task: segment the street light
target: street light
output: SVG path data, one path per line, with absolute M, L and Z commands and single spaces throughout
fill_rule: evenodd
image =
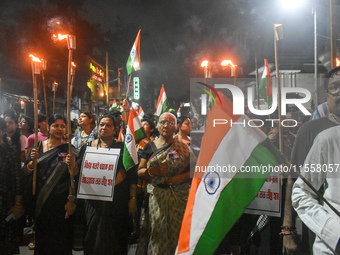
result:
M 304 1 L 305 0 L 281 0 L 282 6 L 286 8 L 287 9 L 292 9 L 290 10 L 298 8 Z

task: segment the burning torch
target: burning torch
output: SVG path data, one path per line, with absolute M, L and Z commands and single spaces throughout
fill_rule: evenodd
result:
M 61 40 L 66 39 L 69 52 L 68 62 L 68 66 L 67 87 L 67 120 L 68 144 L 69 154 L 72 154 L 71 135 L 71 97 L 72 93 L 71 88 L 72 90 L 73 85 L 70 85 L 74 82 L 71 80 L 73 80 L 72 76 L 74 76 L 75 72 L 75 68 L 72 72 L 72 58 L 73 52 L 76 48 L 76 36 L 67 34 L 68 35 L 64 35 L 58 34 L 58 36 L 54 35 L 53 36 L 54 39 Z M 74 195 L 74 175 L 73 170 L 71 165 L 70 164 L 69 169 L 69 170 L 71 178 L 70 195 Z M 73 71 L 73 75 L 72 74 Z
M 55 81 L 52 85 L 52 91 L 54 92 L 53 99 L 53 116 L 55 113 L 55 104 L 56 92 L 58 87 L 58 83 Z
M 41 64 L 42 63 L 41 67 L 42 67 L 41 71 L 43 84 L 44 97 L 45 103 L 45 109 L 47 117 L 48 117 L 49 114 L 48 113 L 47 101 L 46 90 L 45 78 L 44 71 L 46 71 L 46 69 L 47 61 L 42 59 L 41 62 L 42 60 Z
M 31 54 L 30 53 L 30 57 L 32 57 L 32 63 L 31 61 L 32 67 L 33 86 L 34 96 L 34 110 L 35 128 L 35 132 L 34 149 L 37 150 L 38 140 L 38 107 L 37 88 L 37 75 L 39 75 L 41 70 L 41 60 L 33 55 Z M 33 160 L 33 183 L 32 194 L 35 195 L 36 189 L 36 183 L 37 163 L 37 159 Z

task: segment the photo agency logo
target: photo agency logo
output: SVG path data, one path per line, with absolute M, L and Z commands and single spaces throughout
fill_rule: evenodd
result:
M 214 103 L 214 105 L 217 105 L 216 100 L 211 92 L 212 91 L 214 92 L 216 96 L 219 100 L 219 101 L 222 106 L 222 102 L 220 97 L 215 89 L 211 86 L 207 84 L 200 82 L 196 82 L 199 84 L 203 85 L 209 89 L 210 90 L 204 89 L 206 88 L 197 87 L 197 88 L 202 90 L 207 93 L 210 97 L 211 101 L 212 99 Z M 206 115 L 207 109 L 207 95 L 206 94 L 202 94 L 201 97 L 201 101 L 202 105 L 201 112 L 205 111 L 202 113 L 202 115 Z M 211 103 L 210 99 L 208 102 L 211 104 Z M 213 105 L 209 105 L 208 107 L 210 107 Z
M 201 111 L 201 115 L 207 115 L 207 110 L 209 106 L 209 101 L 207 104 L 207 94 L 211 97 L 215 105 L 218 105 L 211 91 L 213 91 L 216 96 L 222 104 L 221 100 L 217 92 L 217 90 L 225 94 L 229 93 L 232 99 L 233 105 L 233 115 L 245 115 L 245 109 L 256 116 L 271 116 L 278 108 L 278 93 L 277 88 L 273 87 L 272 90 L 272 104 L 267 107 L 263 107 L 259 109 L 255 106 L 254 90 L 251 86 L 247 88 L 247 104 L 245 104 L 245 96 L 241 88 L 230 84 L 215 84 L 213 86 L 200 82 L 196 82 L 210 89 L 210 91 L 204 88 L 199 88 L 206 93 L 200 95 Z M 281 90 L 281 115 L 287 115 L 287 106 L 290 105 L 294 106 L 306 116 L 312 115 L 303 104 L 307 103 L 311 100 L 311 95 L 310 91 L 304 88 L 292 87 L 283 87 Z M 231 119 L 213 119 L 213 126 L 228 124 L 232 126 L 238 124 L 247 125 L 251 127 L 262 127 L 265 121 L 271 122 L 272 128 L 275 122 L 279 121 L 279 119 L 274 119 L 270 118 L 264 120 L 260 119 L 252 119 L 247 122 L 249 123 L 233 123 Z M 281 125 L 285 127 L 295 127 L 299 124 L 297 120 L 287 118 L 281 121 Z M 287 94 L 293 94 L 300 95 L 305 95 L 298 98 L 289 98 Z

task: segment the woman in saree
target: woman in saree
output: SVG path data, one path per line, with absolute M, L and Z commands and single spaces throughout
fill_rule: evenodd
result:
M 99 139 L 93 141 L 83 147 L 80 153 L 78 164 L 79 164 L 88 146 L 100 148 L 113 148 L 120 149 L 120 155 L 118 161 L 114 186 L 114 194 L 113 201 L 85 200 L 86 230 L 84 245 L 84 255 L 94 255 L 127 254 L 129 227 L 129 213 L 133 215 L 136 211 L 137 167 L 132 168 L 126 171 L 123 165 L 123 159 L 124 143 L 117 141 L 115 137 L 115 118 L 111 115 L 105 115 L 100 119 L 98 129 Z
M 71 179 L 71 175 L 75 176 L 78 172 L 74 152 L 75 154 L 75 148 L 71 154 L 68 154 L 68 144 L 64 142 L 63 138 L 66 131 L 66 121 L 64 117 L 57 114 L 49 118 L 48 123 L 49 136 L 48 140 L 38 143 L 38 150 L 32 149 L 27 158 L 26 163 L 23 169 L 26 174 L 32 175 L 33 169 L 33 160 L 37 159 L 37 169 L 35 211 L 35 249 L 34 254 L 38 255 L 43 254 L 54 254 L 67 255 L 72 254 L 72 237 L 73 233 L 72 229 L 73 219 L 72 215 L 76 209 L 74 191 L 70 187 Z M 26 195 L 32 194 L 32 191 L 26 191 Z
M 192 154 L 188 145 L 177 137 L 173 136 L 177 126 L 176 117 L 170 113 L 163 113 L 159 119 L 158 130 L 160 134 L 159 138 L 154 141 L 147 144 L 143 151 L 142 158 L 139 165 L 138 176 L 148 182 L 147 191 L 149 194 L 149 210 L 145 222 L 148 235 L 141 235 L 140 243 L 146 242 L 142 238 L 147 236 L 147 254 L 174 254 L 178 240 L 182 220 L 186 205 L 189 192 L 190 178 L 190 157 Z
M 19 156 L 14 149 L 9 146 L 6 140 L 3 140 L 3 136 L 6 132 L 6 123 L 4 119 L 0 117 L 0 254 L 3 255 L 19 254 L 19 247 L 17 241 L 16 223 L 15 219 L 19 218 L 23 215 L 22 196 L 22 180 L 21 175 L 20 160 Z

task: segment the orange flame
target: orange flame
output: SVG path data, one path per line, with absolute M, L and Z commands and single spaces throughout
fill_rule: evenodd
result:
M 72 61 L 72 63 L 71 63 L 73 67 L 76 67 L 75 63 Z
M 234 65 L 231 60 L 223 60 L 221 64 L 223 66 L 227 66 L 229 64 L 233 67 L 238 65 Z
M 41 60 L 33 55 L 31 54 L 30 53 L 29 57 L 32 57 L 33 62 L 41 62 Z
M 66 39 L 68 35 L 67 34 L 65 35 L 59 34 L 57 35 L 53 34 L 53 37 L 59 40 L 61 40 Z
M 209 60 L 205 60 L 201 63 L 201 67 L 207 67 L 209 62 L 207 61 Z
M 340 66 L 340 61 L 337 57 L 336 60 L 336 67 Z

